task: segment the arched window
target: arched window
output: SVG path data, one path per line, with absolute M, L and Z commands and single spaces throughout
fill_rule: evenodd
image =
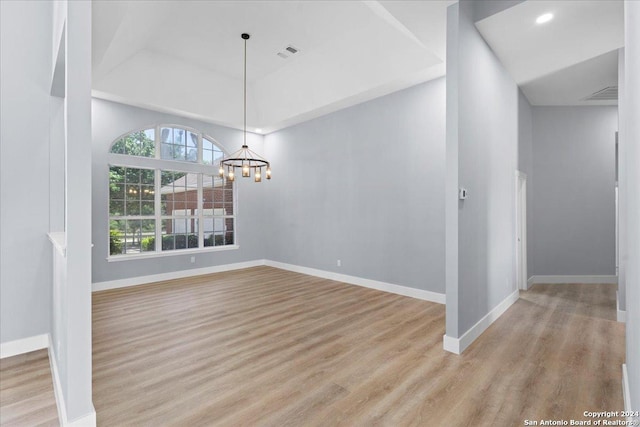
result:
M 162 125 L 132 132 L 118 139 L 111 145 L 109 161 L 109 257 L 129 257 L 171 253 L 236 247 L 236 236 L 234 183 L 218 176 L 215 165 L 225 154 L 213 139 L 195 130 L 177 126 Z

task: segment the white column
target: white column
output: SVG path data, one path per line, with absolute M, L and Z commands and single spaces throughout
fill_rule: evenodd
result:
M 66 202 L 66 216 L 65 220 L 67 261 L 67 290 L 64 310 L 67 315 L 66 354 L 66 372 L 62 379 L 68 422 L 81 421 L 83 425 L 95 424 L 95 414 L 92 402 L 91 284 L 91 164 L 92 160 L 91 139 L 91 1 L 69 1 L 67 5 L 66 40 L 66 117 L 66 180 L 65 184 Z

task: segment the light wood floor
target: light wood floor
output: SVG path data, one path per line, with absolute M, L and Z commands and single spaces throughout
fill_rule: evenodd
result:
M 0 426 L 59 426 L 57 410 L 47 350 L 41 350 L 0 360 Z
M 615 285 L 535 285 L 460 357 L 442 350 L 445 308 L 441 305 L 267 267 L 254 268 L 93 294 L 93 398 L 99 426 L 147 425 L 158 426 L 451 426 L 523 426 L 525 419 L 582 419 L 583 410 L 622 410 L 621 373 L 625 325 L 615 322 Z

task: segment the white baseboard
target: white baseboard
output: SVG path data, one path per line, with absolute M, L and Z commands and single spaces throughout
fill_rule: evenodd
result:
M 360 286 L 396 294 L 437 303 L 445 304 L 446 296 L 445 294 L 428 291 L 364 278 L 353 276 L 322 270 L 269 260 L 265 260 L 265 265 L 272 267 L 295 272 L 337 281 Z
M 156 282 L 208 274 L 241 269 L 264 265 L 300 273 L 356 285 L 392 293 L 437 303 L 444 304 L 446 296 L 442 293 L 438 293 L 369 279 L 285 263 L 269 260 L 260 259 L 251 261 L 195 269 L 191 269 L 159 274 L 135 277 L 110 281 L 92 283 L 92 291 L 94 292 L 125 287 L 134 286 Z
M 617 322 L 626 323 L 626 311 L 621 310 L 617 310 L 617 319 L 616 317 Z
M 448 351 L 455 354 L 461 354 L 462 352 L 460 348 L 460 344 L 461 340 L 448 336 L 445 334 L 443 337 L 443 346 L 444 350 Z
M 631 412 L 636 411 L 640 408 L 631 408 L 631 398 L 629 384 L 629 380 L 627 368 L 627 364 L 622 364 L 622 387 L 624 406 L 624 411 Z M 628 417 L 626 420 L 630 423 L 627 425 L 640 425 L 640 417 Z
M 3 343 L 0 344 L 0 359 L 14 356 L 34 351 L 48 348 L 49 344 L 49 334 L 43 334 L 34 336 L 16 340 Z
M 622 323 L 626 323 L 626 311 L 624 310 L 620 310 L 619 305 L 619 300 L 618 293 L 616 290 L 616 305 L 617 321 Z
M 92 405 L 92 411 L 85 415 L 72 421 L 69 422 L 66 411 L 66 406 L 59 373 L 57 366 L 57 358 L 49 336 L 50 343 L 48 348 L 49 358 L 53 382 L 54 394 L 58 411 L 59 420 L 62 427 L 96 427 L 96 415 L 95 410 Z
M 444 335 L 443 340 L 443 346 L 444 350 L 457 354 L 461 354 L 470 345 L 494 322 L 513 304 L 519 299 L 519 290 L 517 290 L 508 296 L 459 338 L 456 338 Z
M 96 427 L 97 422 L 95 408 L 92 411 L 85 415 L 81 417 L 71 421 L 67 421 L 66 424 L 63 424 L 64 427 Z
M 624 406 L 624 411 L 631 411 L 630 402 L 630 395 L 628 377 L 628 373 L 626 364 L 622 364 L 622 387 Z
M 50 343 L 48 347 L 49 358 L 53 382 L 54 394 L 58 411 L 58 415 L 61 425 L 65 425 L 66 418 L 66 405 L 64 399 L 64 395 L 62 389 L 59 372 L 57 366 L 57 359 L 52 343 Z
M 251 261 L 200 268 L 183 270 L 165 273 L 144 276 L 140 276 L 124 279 L 92 283 L 92 292 L 139 285 L 162 281 L 215 273 L 265 265 L 265 260 L 254 260 Z
M 533 284 L 561 284 L 572 283 L 595 284 L 599 284 L 603 283 L 608 284 L 618 284 L 618 279 L 616 275 L 534 275 L 529 278 L 528 281 L 529 286 Z

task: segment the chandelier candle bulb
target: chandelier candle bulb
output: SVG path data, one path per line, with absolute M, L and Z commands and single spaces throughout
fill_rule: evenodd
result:
M 256 182 L 261 182 L 261 173 L 259 168 L 256 168 L 254 175 L 255 181 Z
M 250 175 L 250 170 L 248 165 L 246 164 L 245 163 L 242 167 L 242 176 L 245 177 L 249 177 Z
M 266 172 L 266 179 L 270 180 L 271 178 L 271 171 L 270 167 L 267 167 Z

